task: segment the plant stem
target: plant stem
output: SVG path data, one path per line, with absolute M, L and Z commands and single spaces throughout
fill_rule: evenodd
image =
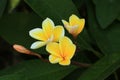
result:
M 89 64 L 85 63 L 81 63 L 74 61 L 73 61 L 70 63 L 79 67 L 83 67 L 86 68 L 92 66 Z M 33 52 L 28 53 L 35 56 L 36 56 L 44 62 L 49 62 L 49 60 L 48 59 L 44 59 L 41 55 Z
M 49 60 L 48 59 L 44 59 L 40 54 L 33 52 L 27 49 L 23 46 L 15 44 L 14 46 L 13 44 L 13 48 L 17 51 L 24 54 L 36 56 L 44 62 L 49 62 Z M 71 63 L 74 65 L 81 67 L 89 67 L 91 65 L 86 63 L 81 63 L 73 61 Z
M 81 63 L 74 61 L 72 61 L 71 64 L 81 67 L 82 67 L 86 68 L 91 66 L 91 64 L 85 63 Z

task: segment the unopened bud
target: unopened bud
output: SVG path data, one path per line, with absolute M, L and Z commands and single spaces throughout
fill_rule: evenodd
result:
M 16 51 L 21 52 L 19 53 L 30 54 L 31 53 L 30 50 L 27 49 L 23 46 L 16 44 L 14 44 L 13 47 Z

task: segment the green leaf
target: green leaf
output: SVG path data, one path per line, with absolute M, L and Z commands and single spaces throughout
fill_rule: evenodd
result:
M 78 67 L 72 66 L 62 66 L 54 64 L 53 64 L 42 62 L 39 60 L 33 60 L 29 61 L 26 61 L 19 64 L 10 68 L 4 70 L 0 72 L 0 75 L 2 78 L 4 80 L 4 78 L 7 78 L 8 76 L 5 75 L 13 76 L 17 79 L 14 80 L 21 80 L 19 79 L 26 80 L 60 80 L 64 77 L 70 73 L 75 69 Z M 3 78 L 3 76 L 6 76 L 6 77 Z M 10 80 L 12 79 L 8 79 L 6 80 Z M 18 74 L 21 76 L 16 75 Z
M 0 80 L 22 80 L 20 79 L 25 80 L 29 80 L 27 79 L 22 75 L 20 74 L 15 73 L 17 74 L 13 74 L 2 76 L 1 75 Z
M 108 39 L 109 43 L 111 46 L 112 47 L 108 49 L 112 49 L 110 51 L 114 52 L 112 53 L 118 53 L 116 52 L 120 53 L 120 48 L 119 50 L 120 46 L 120 36 L 119 38 L 120 34 L 120 22 L 116 22 L 118 21 L 114 22 L 111 26 L 110 24 L 110 28 L 107 30 L 106 35 Z
M 120 45 L 118 34 L 119 35 L 120 33 L 119 31 L 119 34 L 117 30 L 117 32 L 118 33 L 113 33 L 112 30 L 114 31 L 115 32 L 114 30 L 116 30 L 118 29 L 120 27 L 118 26 L 117 25 L 117 29 L 115 27 L 115 26 L 112 25 L 112 26 L 108 28 L 111 28 L 110 32 L 109 29 L 104 30 L 100 28 L 99 24 L 98 24 L 95 16 L 94 15 L 94 11 L 92 5 L 91 7 L 91 3 L 89 3 L 87 4 L 88 14 L 88 19 L 89 29 L 91 33 L 91 34 L 95 40 L 98 46 L 102 52 L 106 55 L 107 54 L 114 53 L 118 53 L 118 51 L 120 49 L 116 48 L 118 49 L 117 51 L 113 51 L 112 47 L 113 49 L 112 45 L 113 47 L 114 44 L 110 44 L 114 42 L 115 43 L 115 41 L 119 42 Z M 114 37 L 114 35 L 117 35 L 116 38 L 115 37 L 113 41 L 112 37 Z M 110 34 L 112 34 L 110 38 L 108 35 Z M 115 44 L 116 45 L 119 45 L 117 44 L 119 43 Z
M 5 40 L 11 44 L 19 44 L 24 46 L 28 48 L 30 48 L 31 44 L 35 41 L 37 41 L 29 36 L 29 31 L 34 28 L 38 28 L 42 26 L 41 25 L 42 19 L 38 16 L 34 14 L 17 13 L 16 13 L 12 14 L 3 16 L 0 20 L 0 28 L 1 26 L 0 32 L 0 36 L 2 36 Z M 38 51 L 36 52 L 42 52 L 40 51 Z M 46 51 L 42 51 L 43 52 L 41 53 L 45 52 Z
M 84 0 L 72 0 L 74 4 L 75 4 L 78 9 L 80 9 L 84 2 Z
M 120 22 L 120 14 L 117 18 Z
M 83 49 L 86 49 L 90 51 L 93 51 L 93 49 L 90 44 L 92 43 L 91 40 L 90 36 L 87 31 L 85 27 L 84 29 L 79 35 L 77 38 L 77 42 L 79 47 Z
M 13 12 L 11 11 L 13 10 L 17 7 L 20 2 L 20 0 L 10 0 L 9 5 L 9 9 L 10 7 L 9 12 Z
M 108 77 L 110 74 L 112 74 L 113 71 L 115 71 L 118 68 L 120 67 L 120 64 L 119 64 L 120 63 L 120 57 L 119 56 L 120 56 L 119 52 L 118 53 L 116 52 L 116 53 L 113 53 L 112 52 L 106 55 L 98 61 L 87 70 L 80 76 L 79 80 L 103 80 Z M 88 21 L 90 22 L 89 24 L 92 24 L 91 26 L 93 27 L 93 29 L 91 28 L 91 31 L 94 31 L 94 38 L 96 39 L 97 43 L 99 43 L 100 49 L 102 49 L 104 52 L 108 52 L 106 50 L 109 49 L 109 51 L 111 51 L 111 47 L 108 44 L 104 43 L 104 40 L 103 39 L 106 39 L 106 37 L 105 37 L 102 39 L 102 38 L 105 34 L 100 34 L 105 32 L 102 32 L 102 30 L 98 28 L 98 26 L 95 20 L 95 17 L 94 17 L 94 10 L 93 10 L 93 7 L 90 1 L 88 0 L 86 1 L 86 4 L 87 4 L 88 16 L 89 18 L 88 18 Z M 113 34 L 114 33 L 118 34 L 118 31 L 117 32 L 111 29 L 111 30 L 110 30 L 106 33 L 107 36 L 108 34 L 110 35 Z M 102 44 L 102 43 L 108 46 L 107 47 L 109 47 L 109 48 L 106 48 L 104 49 L 104 48 L 102 48 L 102 46 L 100 46 L 100 43 Z M 107 38 L 107 40 L 109 41 L 109 39 L 110 39 L 114 37 L 111 37 L 111 38 Z M 100 38 L 101 42 L 100 43 L 97 40 L 99 40 Z M 109 31 L 110 31 L 111 34 L 109 34 Z M 111 31 L 113 31 L 112 34 Z M 117 41 L 117 44 L 118 44 L 118 41 Z M 97 32 L 95 33 L 95 31 Z M 117 29 L 118 29 L 118 26 Z M 95 22 L 93 23 L 93 22 Z M 95 24 L 93 25 L 93 24 Z M 96 26 L 94 27 L 94 26 Z M 95 29 L 93 30 L 93 29 Z M 114 41 L 114 40 L 112 39 Z M 97 28 L 96 27 L 97 27 Z M 97 37 L 98 36 L 98 37 Z M 110 43 L 111 44 L 111 43 Z M 104 46 L 103 47 L 104 47 Z M 112 47 L 113 48 L 113 47 Z M 116 51 L 116 50 L 115 50 Z M 87 76 L 87 77 L 86 77 Z
M 116 19 L 120 12 L 120 0 L 93 0 L 93 1 L 95 4 L 96 10 L 96 14 L 98 21 L 101 26 L 101 28 L 105 29 L 105 28 L 109 27 L 107 26 L 109 25 Z
M 7 0 L 0 0 L 0 17 L 1 17 L 3 13 L 7 3 Z
M 78 80 L 103 80 L 109 76 L 111 73 L 112 75 L 112 71 L 113 72 L 118 68 L 120 67 L 120 63 L 119 65 L 120 61 L 120 56 L 119 58 L 120 54 L 119 53 L 116 53 L 108 55 L 105 56 L 97 62 L 91 67 L 82 74 Z
M 78 12 L 75 6 L 72 2 L 71 0 L 25 0 L 25 1 L 38 15 L 44 19 L 44 18 L 49 17 L 55 21 L 56 22 L 60 23 L 61 19 L 68 19 L 71 14 L 78 14 Z
M 91 46 L 92 42 L 91 40 L 93 39 L 91 38 L 90 37 L 86 31 L 85 29 L 84 32 L 78 36 L 77 42 L 78 46 L 80 49 L 81 50 L 87 50 L 93 52 L 96 56 L 100 58 L 101 56 L 102 58 L 102 54 L 99 53 Z

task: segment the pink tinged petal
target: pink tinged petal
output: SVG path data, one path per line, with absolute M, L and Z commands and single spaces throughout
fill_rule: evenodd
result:
M 54 37 L 54 40 L 52 40 L 57 42 L 64 36 L 65 32 L 63 26 L 56 26 L 54 29 L 53 33 Z
M 74 15 L 70 16 L 69 21 L 70 22 L 70 26 L 74 27 L 77 26 L 79 27 L 75 30 L 74 29 L 74 33 L 71 34 L 75 37 L 83 30 L 85 23 L 85 19 L 81 19 L 75 15 L 73 14 Z
M 46 33 L 44 34 L 48 37 L 46 38 L 49 38 L 53 32 L 54 28 L 54 23 L 50 18 L 46 18 L 42 23 L 42 27 L 44 32 Z
M 67 21 L 63 20 L 62 19 L 62 24 L 63 22 L 64 26 L 69 33 L 71 27 Z
M 71 62 L 70 59 L 66 59 L 61 61 L 60 60 L 59 64 L 65 66 L 70 65 Z
M 48 43 L 47 47 L 46 45 L 46 50 L 52 55 L 59 57 L 61 57 L 60 53 L 59 44 L 54 42 L 50 42 L 52 43 Z
M 40 40 L 46 41 L 47 39 L 42 29 L 40 28 L 37 28 L 30 30 L 29 33 L 30 36 L 35 39 Z
M 37 41 L 33 43 L 30 48 L 33 49 L 37 49 L 41 47 L 46 45 L 48 43 L 45 42 Z
M 57 57 L 53 55 L 50 55 L 49 58 L 50 63 L 54 64 L 59 62 L 63 59 L 58 57 Z
M 69 33 L 74 34 L 76 33 L 78 29 L 78 25 L 74 25 L 76 26 L 72 26 L 70 29 Z

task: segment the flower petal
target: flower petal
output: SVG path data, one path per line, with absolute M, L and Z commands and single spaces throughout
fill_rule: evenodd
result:
M 72 44 L 72 42 L 69 38 L 65 36 L 66 37 L 62 37 L 59 42 L 59 46 L 61 53 L 62 56 L 64 56 L 64 51 L 65 51 L 68 44 Z
M 66 26 L 70 25 L 69 24 L 66 20 L 62 20 L 62 23 Z
M 73 33 L 71 33 L 75 36 L 76 36 L 83 30 L 85 23 L 85 19 L 81 19 L 75 15 L 73 13 L 72 17 L 71 15 L 69 19 L 70 25 L 71 26 L 73 27 L 77 26 L 78 27 L 76 31 L 75 29 Z
M 79 23 L 77 24 L 79 24 L 78 29 L 76 33 L 77 34 L 78 34 L 83 30 L 85 23 L 85 19 L 79 19 Z
M 46 18 L 42 23 L 42 27 L 44 32 L 45 32 L 45 34 L 47 37 L 48 39 L 50 37 L 53 31 L 54 27 L 54 23 L 50 18 Z
M 70 45 L 66 45 L 66 47 L 64 51 L 64 53 L 65 57 L 70 59 L 74 56 L 76 48 L 77 47 L 73 44 L 68 44 Z
M 46 45 L 48 43 L 46 42 L 37 41 L 33 43 L 30 48 L 33 49 L 37 49 L 41 47 Z
M 60 53 L 59 44 L 54 42 L 52 42 L 48 43 L 48 45 L 46 46 L 46 50 L 52 55 L 59 57 L 61 57 Z
M 53 63 L 54 64 L 59 62 L 63 59 L 52 55 L 50 55 L 49 58 L 50 63 Z
M 76 15 L 72 14 L 69 19 L 70 26 L 74 26 L 78 24 L 79 23 L 79 19 Z
M 42 29 L 40 28 L 36 28 L 31 30 L 30 29 L 29 34 L 30 36 L 35 39 L 40 40 L 46 41 L 47 40 L 45 35 Z
M 67 21 L 63 20 L 62 19 L 62 24 L 63 22 L 64 26 L 69 33 L 70 33 L 71 27 L 70 25 Z
M 59 43 L 61 51 L 63 56 L 69 58 L 70 60 L 73 56 L 75 52 L 76 48 L 76 47 L 68 37 L 63 37 L 60 41 L 60 43 Z
M 66 59 L 61 61 L 58 63 L 61 65 L 67 66 L 65 65 L 70 65 L 71 62 L 70 59 Z
M 64 36 L 65 32 L 64 33 L 64 28 L 61 26 L 56 26 L 54 29 L 53 33 L 54 37 L 54 40 L 52 41 L 59 41 L 60 38 Z

